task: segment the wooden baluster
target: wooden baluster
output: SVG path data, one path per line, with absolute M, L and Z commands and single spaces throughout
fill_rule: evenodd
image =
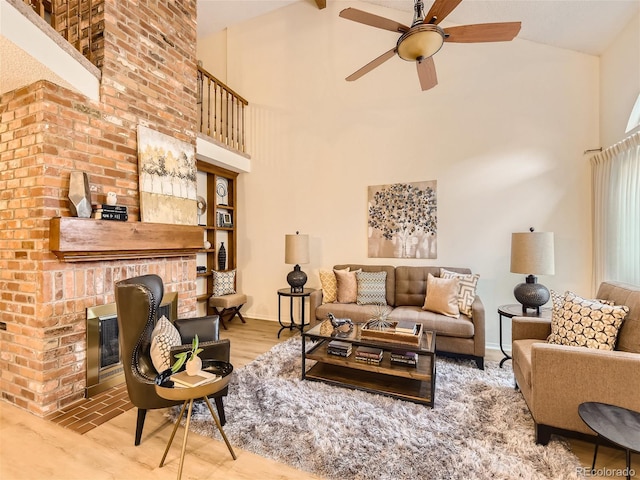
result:
M 208 119 L 207 126 L 207 135 L 211 135 L 211 83 L 211 78 L 208 77 L 208 96 L 207 115 Z M 215 128 L 215 108 L 214 110 L 214 130 Z M 214 85 L 214 102 L 215 100 L 215 83 Z

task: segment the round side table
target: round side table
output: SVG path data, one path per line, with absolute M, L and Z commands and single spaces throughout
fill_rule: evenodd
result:
M 623 448 L 626 452 L 626 467 L 627 479 L 631 479 L 631 451 L 640 453 L 640 413 L 621 407 L 598 402 L 586 402 L 579 405 L 578 412 L 584 423 L 597 434 L 591 471 L 595 470 L 595 465 L 600 437 L 605 439 Z
M 505 357 L 499 363 L 500 368 L 502 369 L 504 362 L 513 358 L 505 352 L 503 345 L 503 336 L 502 321 L 503 317 L 511 319 L 517 316 L 544 318 L 551 319 L 551 307 L 543 307 L 538 310 L 540 311 L 531 311 L 529 310 L 523 311 L 523 306 L 520 304 L 510 304 L 506 305 L 502 305 L 498 307 L 499 321 L 499 329 L 500 349 Z
M 278 321 L 281 327 L 278 333 L 278 338 L 283 330 L 288 329 L 290 330 L 299 329 L 301 333 L 304 329 L 305 321 L 305 299 L 308 298 L 315 289 L 304 288 L 302 292 L 292 292 L 290 288 L 278 289 Z M 290 301 L 290 324 L 283 324 L 281 317 L 281 301 L 282 297 L 288 297 Z M 300 308 L 301 310 L 300 323 L 296 324 L 294 317 L 293 306 L 294 308 L 294 298 L 300 299 Z
M 174 438 L 181 419 L 188 405 L 188 409 L 177 478 L 181 479 L 188 436 L 194 400 L 202 397 L 209 409 L 219 431 L 229 450 L 233 459 L 236 460 L 236 456 L 231 445 L 228 440 L 220 422 L 208 398 L 209 395 L 212 395 L 224 389 L 228 384 L 231 378 L 230 374 L 233 369 L 232 365 L 225 362 L 210 362 L 221 365 L 224 376 L 219 380 L 192 387 L 181 387 L 177 386 L 167 387 L 155 384 L 155 391 L 160 397 L 171 400 L 179 400 L 184 402 L 171 434 L 162 458 L 159 467 L 163 466 L 167 455 Z

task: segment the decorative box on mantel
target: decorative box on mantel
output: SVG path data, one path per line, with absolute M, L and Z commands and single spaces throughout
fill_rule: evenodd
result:
M 135 222 L 119 222 L 73 217 L 56 217 L 51 219 L 50 228 L 50 250 L 61 260 L 70 262 L 143 258 L 173 257 L 177 256 L 194 255 L 203 248 L 203 228 L 199 226 Z

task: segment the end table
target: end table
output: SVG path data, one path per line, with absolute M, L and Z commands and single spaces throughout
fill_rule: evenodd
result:
M 503 345 L 503 339 L 502 318 L 505 317 L 511 319 L 516 316 L 544 318 L 551 319 L 551 307 L 541 307 L 538 312 L 529 310 L 523 311 L 523 306 L 520 304 L 508 304 L 506 305 L 502 305 L 498 307 L 499 321 L 499 327 L 500 349 L 504 356 L 499 365 L 502 369 L 504 362 L 513 358 L 505 352 Z
M 290 288 L 278 289 L 278 321 L 281 327 L 278 333 L 278 339 L 283 330 L 288 329 L 290 330 L 297 329 L 302 333 L 305 323 L 305 298 L 308 298 L 315 289 L 304 288 L 302 292 L 292 292 Z M 282 297 L 288 297 L 290 300 L 290 324 L 283 324 L 281 317 L 281 301 Z M 295 324 L 293 308 L 294 298 L 300 299 L 300 308 L 301 312 L 300 320 L 300 324 Z
M 211 383 L 207 383 L 193 387 L 168 387 L 155 385 L 156 392 L 160 397 L 171 400 L 180 400 L 184 402 L 177 420 L 176 421 L 162 458 L 159 467 L 163 466 L 169 450 L 174 439 L 177 429 L 180 424 L 180 420 L 188 406 L 188 410 L 177 478 L 181 479 L 188 436 L 193 405 L 195 399 L 202 398 L 209 409 L 217 427 L 233 459 L 236 460 L 236 455 L 223 430 L 220 422 L 207 396 L 217 393 L 227 386 L 231 377 L 229 374 L 233 369 L 231 365 L 224 362 L 213 362 L 213 363 L 223 364 L 225 371 L 221 379 Z

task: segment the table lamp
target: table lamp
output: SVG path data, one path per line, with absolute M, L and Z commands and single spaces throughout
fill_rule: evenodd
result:
M 550 298 L 550 293 L 544 285 L 537 283 L 537 275 L 554 275 L 554 236 L 552 232 L 534 232 L 533 226 L 529 232 L 512 233 L 511 248 L 511 263 L 510 272 L 515 273 L 527 274 L 526 281 L 517 285 L 514 289 L 514 295 L 517 301 L 522 304 L 523 313 L 526 314 L 527 309 L 535 309 L 539 316 L 540 306 L 544 305 Z
M 296 234 L 287 234 L 285 237 L 285 264 L 295 264 L 294 268 L 287 276 L 287 281 L 291 287 L 291 293 L 302 293 L 307 280 L 307 276 L 301 269 L 299 264 L 304 264 L 309 263 L 309 239 L 307 234 L 300 235 L 298 231 Z

